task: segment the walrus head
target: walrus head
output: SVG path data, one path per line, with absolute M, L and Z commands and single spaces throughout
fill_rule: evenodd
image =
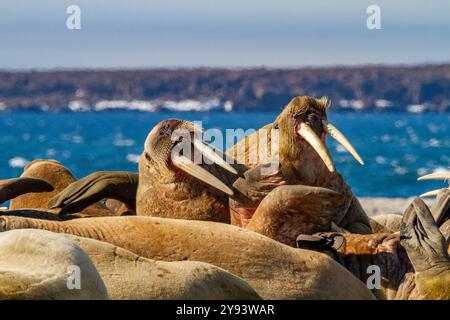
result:
M 326 111 L 330 103 L 326 96 L 319 99 L 307 96 L 300 96 L 292 99 L 282 112 L 273 123 L 272 128 L 279 131 L 279 152 L 280 162 L 285 169 L 292 169 L 295 176 L 310 177 L 320 177 L 319 172 L 332 173 L 336 170 L 326 142 L 327 133 L 345 147 L 359 163 L 364 164 L 362 159 L 350 143 L 345 137 L 335 126 L 328 122 Z
M 144 152 L 141 161 L 149 168 L 151 167 L 162 176 L 176 180 L 176 178 L 187 174 L 213 187 L 222 191 L 228 195 L 233 195 L 232 189 L 206 169 L 205 165 L 215 164 L 236 175 L 237 171 L 225 161 L 224 156 L 201 139 L 202 131 L 197 125 L 191 122 L 175 119 L 170 119 L 161 122 L 154 127 L 148 135 L 144 145 Z

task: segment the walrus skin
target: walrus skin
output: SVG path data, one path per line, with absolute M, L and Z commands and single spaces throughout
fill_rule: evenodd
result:
M 124 249 L 96 240 L 35 229 L 21 229 L 0 233 L 0 299 L 94 299 L 98 298 L 144 300 L 156 299 L 173 300 L 197 299 L 202 300 L 214 299 L 225 300 L 244 299 L 248 300 L 261 299 L 254 289 L 243 280 L 217 267 L 204 263 L 192 261 L 162 262 L 140 257 Z M 81 288 L 77 290 L 68 290 L 67 285 L 68 268 L 75 264 L 81 268 Z
M 100 240 L 128 250 L 140 256 L 155 260 L 170 261 L 200 261 L 215 265 L 245 280 L 265 299 L 373 299 L 374 297 L 364 284 L 347 270 L 325 254 L 290 247 L 256 233 L 222 223 L 162 218 L 129 216 L 127 217 L 112 217 L 77 219 L 61 222 L 15 217 L 0 217 L 0 231 L 28 228 L 43 229 Z
M 60 234 L 71 239 L 91 258 L 107 289 L 110 299 L 117 300 L 204 300 L 260 300 L 261 298 L 251 286 L 243 280 L 215 266 L 206 263 L 195 261 L 176 261 L 170 262 L 153 260 L 141 257 L 129 251 L 104 242 L 87 238 Z
M 85 299 L 87 300 L 108 299 L 108 294 L 104 283 L 89 256 L 73 241 L 63 235 L 41 230 L 13 230 L 9 232 L 0 233 L 0 300 L 6 299 L 47 300 Z M 70 290 L 67 283 L 73 283 L 69 278 L 73 266 L 77 266 L 81 274 L 79 289 Z

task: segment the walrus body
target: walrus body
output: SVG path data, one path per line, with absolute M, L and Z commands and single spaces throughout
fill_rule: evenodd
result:
M 241 279 L 215 266 L 206 263 L 195 261 L 176 261 L 170 262 L 153 260 L 141 257 L 129 251 L 104 242 L 70 235 L 65 235 L 78 245 L 92 260 L 107 288 L 110 299 L 117 300 L 129 299 L 134 300 L 239 300 L 257 300 L 262 299 L 251 286 Z
M 92 261 L 84 251 L 72 241 L 68 239 L 63 235 L 41 230 L 13 230 L 13 231 L 0 233 L 0 300 L 9 299 L 32 300 L 84 299 L 88 300 L 108 299 L 107 289 Z M 78 279 L 76 275 L 81 275 Z
M 49 211 L 48 206 L 48 201 L 62 191 L 72 183 L 77 180 L 68 169 L 55 160 L 35 160 L 26 166 L 22 175 L 18 180 L 22 186 L 22 192 L 16 191 L 19 196 L 13 195 L 9 195 L 8 199 L 12 199 L 10 203 L 10 210 L 23 209 L 39 209 L 57 214 L 58 210 Z M 94 203 L 77 213 L 80 217 L 87 216 L 111 216 L 115 214 L 99 203 Z M 32 179 L 41 183 L 28 183 Z M 35 189 L 29 188 L 34 185 L 38 186 Z M 8 189 L 19 189 L 18 187 L 14 188 L 9 187 Z
M 371 233 L 370 220 L 350 188 L 339 173 L 335 169 L 328 149 L 326 145 L 326 133 L 335 136 L 336 127 L 332 133 L 328 128 L 326 110 L 329 103 L 326 98 L 318 99 L 304 96 L 293 98 L 274 122 L 262 128 L 227 150 L 228 154 L 253 169 L 254 173 L 250 173 L 245 179 L 240 178 L 233 184 L 236 188 L 252 199 L 256 206 L 273 190 L 281 185 L 302 185 L 330 189 L 342 195 L 340 201 L 334 203 L 333 223 L 353 233 Z M 246 215 L 246 206 L 241 211 L 242 205 L 234 202 L 235 211 L 234 223 L 241 226 L 250 221 L 253 211 Z M 279 161 L 278 169 L 270 175 L 256 173 L 266 164 L 273 164 L 273 161 Z M 363 163 L 359 156 L 340 132 L 338 138 L 360 163 Z M 278 153 L 274 148 L 277 144 L 274 139 L 278 139 Z M 301 128 L 307 128 L 305 135 Z M 327 230 L 325 224 L 323 230 Z M 257 152 L 258 157 L 254 157 Z
M 77 219 L 70 221 L 60 222 L 14 217 L 0 217 L 0 229 L 7 230 L 22 228 L 32 228 L 43 229 L 86 237 L 110 243 L 131 251 L 138 255 L 151 259 L 166 261 L 201 261 L 215 265 L 240 277 L 249 283 L 264 299 L 373 299 L 373 296 L 363 283 L 348 271 L 326 255 L 312 251 L 295 249 L 250 231 L 220 223 L 149 217 L 116 217 Z
M 421 199 L 416 198 L 406 210 L 401 220 L 398 233 L 378 233 L 367 235 L 344 233 L 340 235 L 346 240 L 335 250 L 327 251 L 340 263 L 365 283 L 369 281 L 375 271 L 374 267 L 378 268 L 380 277 L 379 288 L 374 288 L 374 294 L 380 299 L 450 299 L 450 260 L 448 255 L 450 251 L 450 245 L 447 240 L 447 223 L 450 216 L 450 190 L 443 189 L 439 194 L 435 205 L 431 211 Z M 337 234 L 321 233 L 319 237 L 335 238 Z M 302 242 L 310 247 L 310 243 Z

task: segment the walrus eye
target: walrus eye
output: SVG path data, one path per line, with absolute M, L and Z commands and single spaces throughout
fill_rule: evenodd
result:
M 279 129 L 279 125 L 277 124 L 275 124 L 273 128 L 277 130 Z
M 145 158 L 149 161 L 151 161 L 151 159 L 150 155 L 146 152 L 145 153 Z

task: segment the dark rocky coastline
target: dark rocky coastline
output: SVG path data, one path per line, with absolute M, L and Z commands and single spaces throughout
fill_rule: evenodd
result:
M 31 109 L 57 111 L 69 108 L 75 111 L 95 109 L 100 102 L 103 109 L 108 109 L 112 101 L 147 103 L 151 106 L 148 111 L 155 111 L 166 101 L 178 102 L 185 100 L 194 100 L 202 103 L 213 100 L 212 108 L 221 108 L 225 105 L 236 110 L 279 110 L 295 95 L 329 96 L 332 100 L 335 109 L 341 109 L 381 111 L 385 110 L 418 112 L 429 111 L 450 111 L 450 65 L 396 66 L 323 67 L 319 68 L 285 69 L 260 68 L 256 69 L 223 69 L 209 68 L 175 69 L 107 70 L 0 71 L 0 110 L 18 110 Z

